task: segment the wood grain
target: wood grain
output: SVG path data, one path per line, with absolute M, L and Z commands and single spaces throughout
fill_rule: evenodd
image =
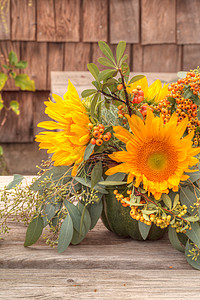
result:
M 83 41 L 86 42 L 96 42 L 100 40 L 102 40 L 107 41 L 108 25 L 107 21 L 108 19 L 108 1 L 106 0 L 101 0 L 97 1 L 93 0 L 83 0 Z
M 139 72 L 143 71 L 143 46 L 140 44 L 134 44 L 132 48 L 132 60 L 133 64 L 132 69 L 133 72 Z
M 47 89 L 50 90 L 50 72 L 53 71 L 62 71 L 64 68 L 64 43 L 48 43 L 48 49 L 47 53 L 48 57 L 47 66 Z
M 0 0 L 0 40 L 9 40 L 10 38 L 10 0 Z
M 90 43 L 65 43 L 65 51 L 64 66 L 64 70 L 67 71 L 83 71 L 87 70 L 87 65 L 91 60 L 90 56 L 91 48 Z
M 2 143 L 25 142 L 32 142 L 33 140 L 33 115 L 32 96 L 32 92 L 4 92 L 3 94 L 3 98 L 7 107 L 9 106 L 9 102 L 12 100 L 17 100 L 19 103 L 20 114 L 18 117 L 14 112 L 10 111 L 9 110 L 8 116 L 4 125 L 0 129 L 0 140 Z
M 54 4 L 54 0 L 43 0 L 41 1 L 37 1 L 37 40 L 40 41 L 52 41 L 50 42 L 56 41 L 56 32 L 55 15 Z
M 27 42 L 22 42 L 21 44 L 21 48 L 22 60 L 26 60 L 28 63 L 28 65 L 24 72 L 29 75 L 29 77 L 35 81 L 35 85 L 37 90 L 46 90 L 47 88 L 47 43 Z
M 141 0 L 141 26 L 142 44 L 153 44 L 172 43 L 176 43 L 176 0 L 166 0 L 162 1 L 158 0 L 150 0 L 152 1 L 145 0 Z
M 184 45 L 183 48 L 183 70 L 189 71 L 190 69 L 194 69 L 198 66 L 200 65 L 200 55 L 199 57 L 200 49 L 200 45 Z
M 49 97 L 49 92 L 47 91 L 33 93 L 33 130 L 34 136 L 40 132 L 44 130 L 44 129 L 37 127 L 37 124 L 40 122 L 50 120 L 50 119 L 46 113 L 45 115 L 45 110 L 46 106 L 43 101 L 47 101 Z
M 181 47 L 174 44 L 168 45 L 170 44 L 165 44 L 167 45 L 152 45 L 144 46 L 143 61 L 143 72 L 178 72 L 181 68 Z
M 8 56 L 11 50 L 15 52 L 18 58 L 19 61 L 20 59 L 20 43 L 18 42 L 4 41 L 0 41 L 0 53 L 3 57 L 3 61 L 2 62 L 3 64 L 7 64 L 7 62 Z M 19 90 L 19 88 L 15 86 L 14 80 L 11 77 L 6 83 L 4 87 L 4 90 Z M 16 74 L 20 73 L 18 72 L 20 71 L 16 70 Z
M 35 40 L 36 28 L 36 0 L 32 0 L 31 2 L 28 0 L 12 0 L 11 4 L 12 6 L 11 12 L 12 34 L 12 40 L 22 40 L 26 41 L 31 40 Z
M 101 269 L 81 270 L 78 267 L 69 271 L 65 269 L 57 270 L 46 270 L 42 269 L 38 270 L 31 269 L 27 270 L 7 269 L 1 270 L 0 296 L 3 299 L 51 299 L 99 299 L 103 300 L 108 299 L 115 299 L 119 300 L 124 299 L 180 299 L 199 299 L 200 290 L 199 285 L 200 274 L 191 269 L 186 272 L 182 270 L 166 270 L 162 271 L 148 270 L 122 270 L 118 271 L 110 269 L 104 270 Z
M 122 0 L 114 1 L 116 0 L 111 0 L 110 3 L 109 15 L 110 25 L 110 42 L 113 43 L 117 43 L 121 40 L 125 40 L 128 43 L 138 43 L 139 41 L 139 0 L 128 0 L 124 1 Z
M 177 0 L 177 43 L 180 44 L 199 44 L 200 42 L 199 20 L 200 10 L 200 1 L 196 0 L 189 0 L 191 1 L 183 0 Z

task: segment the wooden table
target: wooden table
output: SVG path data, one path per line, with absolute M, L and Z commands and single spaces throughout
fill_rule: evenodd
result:
M 74 246 L 70 245 L 68 249 L 62 254 L 58 254 L 57 250 L 49 247 L 45 243 L 41 238 L 36 245 L 26 248 L 23 245 L 26 229 L 24 225 L 12 221 L 10 223 L 11 229 L 10 234 L 5 237 L 0 243 L 0 299 L 95 299 L 200 299 L 200 272 L 192 268 L 186 261 L 184 255 L 173 248 L 166 235 L 163 239 L 156 241 L 147 241 L 143 242 L 137 241 L 127 238 L 121 238 L 110 232 L 104 226 L 100 220 L 96 227 L 89 233 L 81 244 Z M 12 177 L 0 177 L 0 189 L 10 181 Z M 28 177 L 29 182 L 32 177 Z

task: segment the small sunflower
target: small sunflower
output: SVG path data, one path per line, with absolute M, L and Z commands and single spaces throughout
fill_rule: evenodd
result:
M 106 174 L 111 175 L 119 172 L 123 172 L 128 174 L 127 184 L 131 182 L 135 179 L 134 187 L 139 187 L 140 183 L 143 183 L 143 188 L 150 194 L 151 192 L 158 201 L 163 193 L 169 193 L 169 188 L 174 191 L 178 191 L 179 182 L 189 179 L 189 176 L 183 173 L 185 172 L 190 172 L 189 167 L 193 166 L 199 162 L 194 156 L 200 152 L 200 148 L 192 148 L 192 144 L 193 132 L 182 138 L 188 123 L 188 119 L 186 118 L 177 126 L 177 118 L 176 114 L 173 114 L 169 122 L 164 125 L 162 118 L 155 117 L 151 111 L 147 111 L 147 115 L 146 122 L 142 121 L 138 116 L 134 115 L 130 116 L 126 115 L 133 134 L 119 126 L 114 127 L 115 135 L 117 138 L 126 144 L 126 151 L 113 152 L 109 157 L 114 160 L 122 164 L 120 164 L 107 170 Z
M 132 93 L 133 90 L 137 88 L 137 86 L 140 86 L 144 93 L 144 98 L 148 101 L 154 99 L 154 102 L 158 103 L 159 101 L 163 99 L 169 94 L 168 87 L 169 84 L 164 84 L 162 88 L 162 84 L 160 80 L 157 80 L 152 84 L 148 87 L 148 82 L 146 77 L 143 77 L 143 78 L 135 82 L 128 85 L 127 87 L 127 91 L 128 93 Z
M 49 130 L 54 130 L 58 129 L 58 132 L 45 131 L 40 133 L 36 137 L 36 141 L 40 143 L 40 149 L 48 149 L 47 153 L 53 153 L 52 159 L 55 166 L 62 165 L 69 165 L 74 164 L 72 175 L 74 176 L 79 165 L 83 160 L 84 154 L 86 147 L 90 140 L 90 130 L 88 127 L 88 123 L 90 123 L 90 120 L 86 113 L 86 110 L 80 99 L 78 94 L 75 88 L 69 80 L 68 88 L 63 100 L 60 96 L 53 94 L 54 102 L 50 100 L 45 102 L 46 107 L 45 112 L 49 117 L 56 121 L 45 121 L 38 124 L 38 126 Z

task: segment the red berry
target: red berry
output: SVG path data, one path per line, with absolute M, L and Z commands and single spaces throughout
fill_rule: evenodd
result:
M 141 90 L 139 90 L 138 93 L 139 96 L 144 96 L 144 92 Z
M 91 142 L 91 144 L 95 145 L 96 143 L 96 139 L 94 138 L 92 138 L 90 142 Z
M 98 138 L 100 134 L 99 131 L 96 130 L 93 132 L 93 136 L 96 138 Z
M 106 132 L 106 134 L 109 138 L 110 139 L 112 135 L 111 132 Z
M 102 124 L 100 124 L 98 125 L 99 129 L 104 129 L 104 125 Z
M 144 97 L 142 96 L 138 96 L 138 103 L 141 103 L 144 99 Z

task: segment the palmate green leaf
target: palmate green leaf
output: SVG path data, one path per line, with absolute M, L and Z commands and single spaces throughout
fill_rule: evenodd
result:
M 149 232 L 151 228 L 151 226 L 147 225 L 143 222 L 140 222 L 139 220 L 138 224 L 139 230 L 141 235 L 144 241 L 145 240 L 146 240 L 148 236 Z
M 102 174 L 103 170 L 101 161 L 99 161 L 94 167 L 92 170 L 91 175 L 91 188 L 93 189 L 96 184 L 101 180 L 102 176 Z
M 24 178 L 24 176 L 18 174 L 14 174 L 13 180 L 10 182 L 6 188 L 8 190 L 12 189 L 18 185 L 20 182 L 21 184 L 21 182 Z
M 14 79 L 15 83 L 15 85 L 18 87 L 22 90 L 35 91 L 35 84 L 33 80 L 31 80 L 27 74 L 21 74 L 17 75 Z
M 88 211 L 90 215 L 91 221 L 90 230 L 92 230 L 95 226 L 101 216 L 103 208 L 102 195 L 103 194 L 99 193 L 96 195 L 99 197 L 99 201 L 94 203 L 95 204 L 89 204 L 87 207 Z
M 113 77 L 116 76 L 117 72 L 117 71 L 112 69 L 108 69 L 106 70 L 102 70 L 104 71 L 100 72 L 98 77 L 99 81 L 105 80 L 109 78 L 109 77 Z
M 188 240 L 186 245 L 185 252 L 186 259 L 189 264 L 194 268 L 198 270 L 200 270 L 200 256 L 198 256 L 196 260 L 194 258 L 193 260 L 193 255 L 191 254 L 191 250 L 192 251 L 194 247 L 190 241 Z
M 119 63 L 124 53 L 126 46 L 126 42 L 124 41 L 120 41 L 117 46 L 116 53 L 117 64 L 119 67 Z
M 200 226 L 198 222 L 194 222 L 196 223 L 191 223 L 191 225 L 190 225 L 192 229 L 190 231 L 189 229 L 185 231 L 187 232 L 185 233 L 190 240 L 197 245 L 198 248 L 200 248 Z
M 80 232 L 80 225 L 81 217 L 81 213 L 78 208 L 77 206 L 76 206 L 71 202 L 67 200 L 64 200 L 64 204 L 68 211 L 68 213 L 69 213 L 73 223 L 73 227 L 75 228 L 77 232 Z
M 24 244 L 25 247 L 29 246 L 35 243 L 40 237 L 42 233 L 43 229 L 43 220 L 41 216 L 41 215 L 38 216 L 33 218 L 28 227 L 26 232 L 26 236 Z
M 12 50 L 9 54 L 8 58 L 9 60 L 10 65 L 14 65 L 15 66 L 18 61 L 18 59 L 16 53 L 13 51 Z
M 69 245 L 72 239 L 73 235 L 73 223 L 69 213 L 67 215 L 62 224 L 60 230 L 58 241 L 58 252 L 60 253 L 64 252 Z
M 98 80 L 99 70 L 97 66 L 93 63 L 88 63 L 90 64 L 87 64 L 88 69 L 93 76 L 96 80 L 97 82 Z
M 4 73 L 0 72 L 0 92 L 2 90 L 8 78 L 8 76 Z
M 177 232 L 176 234 L 176 229 L 171 227 L 172 226 L 169 226 L 168 235 L 170 241 L 173 247 L 179 251 L 184 252 L 184 248 L 178 237 Z
M 4 155 L 3 154 L 3 148 L 4 147 L 0 146 L 0 156 Z
M 108 59 L 104 57 L 100 57 L 99 59 L 98 57 L 98 62 L 104 66 L 111 67 L 111 68 L 115 68 L 115 64 L 113 64 L 113 62 Z
M 12 100 L 9 104 L 11 109 L 17 114 L 15 115 L 19 115 L 20 111 L 19 110 L 19 105 L 18 101 Z
M 89 143 L 86 148 L 85 151 L 84 155 L 84 159 L 85 161 L 88 160 L 94 149 L 95 145 L 93 145 L 90 143 Z
M 104 41 L 99 41 L 98 44 L 100 49 L 105 56 L 113 62 L 116 67 L 116 65 L 115 60 L 111 49 L 110 48 Z
M 98 91 L 94 89 L 88 89 L 84 90 L 81 94 L 82 98 L 84 98 L 92 95 L 96 93 Z
M 129 82 L 129 83 L 133 83 L 138 81 L 139 80 L 140 80 L 146 76 L 142 75 L 137 75 L 133 77 L 132 77 L 130 81 Z
M 21 69 L 25 69 L 27 67 L 28 63 L 25 61 L 20 61 L 16 63 L 15 66 L 16 68 Z

